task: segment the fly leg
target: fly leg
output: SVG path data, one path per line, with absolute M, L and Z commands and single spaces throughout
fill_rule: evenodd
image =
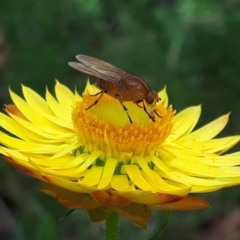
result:
M 90 109 L 92 107 L 97 104 L 102 97 L 104 93 L 108 92 L 106 91 L 101 91 L 93 95 L 90 96 L 95 96 L 100 95 L 92 104 L 85 109 L 86 110 Z
M 130 122 L 130 123 L 134 123 L 133 122 L 128 112 L 128 111 L 127 107 L 123 104 L 123 102 L 119 100 L 119 101 L 127 115 Z
M 153 110 L 156 115 L 160 118 L 162 118 L 157 112 L 155 109 Z

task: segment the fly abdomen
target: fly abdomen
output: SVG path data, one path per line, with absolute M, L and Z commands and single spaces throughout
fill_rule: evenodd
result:
M 103 90 L 103 91 L 108 89 L 109 83 L 107 81 L 100 79 L 99 79 L 96 84 L 99 88 Z

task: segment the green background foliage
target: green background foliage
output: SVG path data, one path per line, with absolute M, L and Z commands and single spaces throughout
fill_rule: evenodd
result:
M 140 0 L 136 1 L 84 0 L 31 0 L 2 0 L 0 4 L 0 102 L 2 106 L 10 101 L 8 91 L 9 86 L 17 93 L 21 94 L 21 84 L 31 87 L 43 96 L 47 85 L 52 91 L 56 79 L 74 89 L 83 90 L 87 76 L 70 68 L 66 62 L 74 60 L 75 55 L 80 53 L 94 56 L 109 62 L 129 72 L 142 77 L 154 90 L 159 90 L 166 84 L 172 105 L 178 111 L 188 106 L 202 104 L 203 112 L 199 125 L 203 125 L 223 114 L 231 112 L 231 118 L 228 126 L 221 136 L 240 133 L 240 5 L 238 0 L 225 1 L 221 0 Z M 103 223 L 97 224 L 90 223 L 85 211 L 77 211 L 62 221 L 58 221 L 67 211 L 52 199 L 36 190 L 40 183 L 20 173 L 1 161 L 0 166 L 1 181 L 0 186 L 0 239 L 51 239 L 102 239 Z M 197 239 L 195 235 L 206 231 L 206 225 L 210 226 L 217 219 L 228 214 L 238 206 L 240 197 L 239 187 L 205 195 L 201 195 L 210 201 L 212 208 L 206 210 L 190 212 L 175 212 L 170 214 L 170 221 L 162 239 Z M 126 220 L 122 220 L 121 239 L 146 239 L 155 228 L 161 217 L 161 212 L 155 212 L 147 230 L 139 230 Z

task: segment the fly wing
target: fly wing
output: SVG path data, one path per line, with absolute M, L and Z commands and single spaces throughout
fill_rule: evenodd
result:
M 67 63 L 73 68 L 81 72 L 91 75 L 95 77 L 112 83 L 119 84 L 124 74 L 126 74 L 124 71 L 106 62 L 93 57 L 88 56 L 79 54 L 76 57 L 79 62 L 71 62 Z

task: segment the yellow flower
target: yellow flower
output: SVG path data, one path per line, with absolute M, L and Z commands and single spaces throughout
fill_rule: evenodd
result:
M 55 87 L 56 99 L 47 90 L 45 100 L 31 89 L 24 86 L 22 88 L 25 100 L 10 91 L 14 105 L 6 105 L 6 114 L 0 112 L 0 126 L 11 134 L 0 131 L 0 152 L 9 163 L 29 175 L 45 182 L 40 190 L 56 198 L 59 203 L 71 209 L 87 209 L 91 220 L 96 221 L 104 220 L 114 211 L 126 217 L 141 227 L 145 228 L 151 214 L 151 209 L 189 210 L 205 208 L 209 206 L 206 200 L 189 195 L 189 193 L 199 193 L 215 191 L 222 188 L 240 184 L 240 152 L 222 155 L 223 153 L 235 145 L 240 140 L 240 136 L 235 136 L 220 138 L 214 138 L 226 125 L 229 115 L 225 115 L 202 127 L 197 130 L 193 130 L 198 121 L 201 111 L 200 106 L 190 107 L 177 114 L 168 103 L 168 99 L 165 88 L 159 94 L 162 100 L 158 103 L 156 109 L 160 117 L 156 117 L 156 122 L 152 121 L 142 109 L 130 102 L 126 104 L 133 123 L 129 123 L 129 119 L 116 99 L 104 94 L 98 104 L 85 111 L 97 98 L 92 95 L 100 91 L 88 83 L 85 92 L 81 97 L 77 92 L 73 93 L 65 86 L 57 82 Z

